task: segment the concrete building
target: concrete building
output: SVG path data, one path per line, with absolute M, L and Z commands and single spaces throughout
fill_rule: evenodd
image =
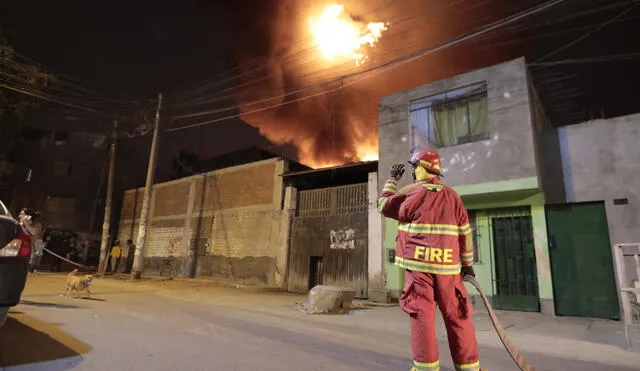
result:
M 107 172 L 108 140 L 104 134 L 82 130 L 47 130 L 27 127 L 20 145 L 17 166 L 12 184 L 14 191 L 11 205 L 14 212 L 23 207 L 30 207 L 41 211 L 45 217 L 47 227 L 67 230 L 78 234 L 78 238 L 81 242 L 98 240 L 104 206 L 104 184 Z
M 540 110 L 522 58 L 495 66 L 463 74 L 452 78 L 388 96 L 380 100 L 379 145 L 381 169 L 388 169 L 394 163 L 406 163 L 411 149 L 417 147 L 429 148 L 437 147 L 443 159 L 444 181 L 459 192 L 469 210 L 474 228 L 477 251 L 475 270 L 480 281 L 498 308 L 553 312 L 553 294 L 549 266 L 535 263 L 548 261 L 543 191 L 538 169 L 536 136 L 547 124 Z M 387 266 L 387 286 L 396 293 L 401 288 L 402 272 L 390 263 Z M 384 231 L 385 249 L 393 250 L 397 225 L 394 221 L 386 220 Z M 383 184 L 387 174 L 380 170 L 379 184 Z
M 611 247 L 618 243 L 640 243 L 640 169 L 637 165 L 640 161 L 640 114 L 597 120 L 550 130 L 544 133 L 541 147 L 544 159 L 542 171 L 549 184 L 547 195 L 547 218 L 557 313 L 569 315 L 588 315 L 597 316 L 622 310 L 622 300 L 630 299 L 615 289 L 616 281 L 628 287 L 640 286 L 640 282 L 620 282 L 611 260 Z
M 475 269 L 478 278 L 497 309 L 538 311 L 549 314 L 607 318 L 619 318 L 620 313 L 611 256 L 611 243 L 638 240 L 637 232 L 632 226 L 639 215 L 633 205 L 637 192 L 633 187 L 640 175 L 633 167 L 639 153 L 634 146 L 638 130 L 630 118 L 552 129 L 540 102 L 524 60 L 520 58 L 384 97 L 380 102 L 379 136 L 380 166 L 379 189 L 388 176 L 387 171 L 393 163 L 405 163 L 413 147 L 436 148 L 443 158 L 444 182 L 458 191 L 469 211 L 476 246 Z M 387 288 L 396 296 L 402 287 L 403 275 L 389 260 L 385 267 Z M 382 233 L 387 257 L 394 252 L 397 222 L 385 219 Z M 612 180 L 616 185 L 604 184 L 601 173 L 609 184 Z
M 369 298 L 384 287 L 382 259 L 382 245 L 380 237 L 380 218 L 376 208 L 377 190 L 377 161 L 328 168 L 290 172 L 283 176 L 288 193 L 293 196 L 289 205 L 291 219 L 288 246 L 289 255 L 286 288 L 289 292 L 305 293 L 318 284 L 345 286 L 355 289 L 357 298 Z
M 290 195 L 284 192 L 282 175 L 288 167 L 288 161 L 280 157 L 230 167 L 154 185 L 145 249 L 145 273 L 173 276 L 188 275 L 186 268 L 187 257 L 193 253 L 197 254 L 196 275 L 230 277 L 235 279 L 255 281 L 274 286 L 283 286 L 287 259 L 287 235 L 288 215 L 285 210 Z M 125 191 L 118 234 L 120 241 L 136 240 L 144 187 Z
M 156 184 L 153 191 L 145 250 L 145 273 L 167 276 L 187 275 L 187 258 L 195 251 L 197 260 L 196 277 L 221 277 L 273 286 L 290 292 L 305 293 L 317 284 L 348 286 L 355 289 L 359 298 L 366 298 L 384 288 L 379 216 L 376 206 L 377 192 L 377 161 L 314 170 L 263 151 L 250 150 L 239 154 L 212 159 L 199 165 L 224 167 L 209 172 Z M 144 187 L 125 191 L 118 235 L 119 241 L 136 240 Z M 238 164 L 239 159 L 247 159 L 248 163 Z

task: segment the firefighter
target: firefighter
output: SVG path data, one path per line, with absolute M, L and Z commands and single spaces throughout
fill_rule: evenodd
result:
M 393 165 L 390 178 L 385 184 L 381 195 L 378 200 L 378 209 L 386 217 L 399 221 L 395 261 L 395 265 L 405 270 L 405 283 L 400 298 L 401 309 L 410 316 L 413 363 L 412 371 L 440 371 L 438 345 L 435 332 L 436 304 L 440 308 L 446 327 L 450 350 L 456 371 L 479 371 L 478 347 L 472 320 L 473 309 L 462 276 L 467 274 L 475 276 L 472 266 L 473 260 L 473 247 L 467 212 L 458 194 L 451 188 L 441 183 L 441 159 L 436 151 L 419 150 L 414 153 L 409 162 L 412 167 L 413 183 L 399 190 L 397 183 L 406 170 L 403 164 Z

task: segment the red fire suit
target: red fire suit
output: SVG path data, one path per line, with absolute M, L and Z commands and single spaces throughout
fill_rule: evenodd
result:
M 471 266 L 473 262 L 473 246 L 467 243 L 467 237 L 471 232 L 466 211 L 459 195 L 451 188 L 440 183 L 439 177 L 432 180 L 416 182 L 398 191 L 396 180 L 388 180 L 378 201 L 378 207 L 383 216 L 399 220 L 395 265 L 405 269 L 405 284 L 400 299 L 401 308 L 410 315 L 412 339 L 413 365 L 412 371 L 439 371 L 439 355 L 435 329 L 436 303 L 441 310 L 446 327 L 450 350 L 456 370 L 473 371 L 479 370 L 478 347 L 472 320 L 473 307 L 468 299 L 468 294 L 461 276 L 461 266 Z

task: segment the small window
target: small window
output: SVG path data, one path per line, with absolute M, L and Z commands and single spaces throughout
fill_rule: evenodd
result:
M 63 197 L 59 197 L 49 196 L 47 199 L 47 210 L 51 212 L 57 212 L 62 213 L 71 214 L 75 212 L 75 198 Z
M 56 160 L 55 162 L 54 160 L 53 171 L 54 175 L 58 176 L 69 175 L 70 173 L 70 162 L 68 161 L 60 160 Z
M 445 147 L 483 140 L 490 138 L 491 126 L 488 113 L 488 98 L 486 84 L 482 83 L 442 93 L 418 100 L 410 103 L 410 119 L 413 147 L 425 147 L 429 144 L 439 147 Z
M 67 144 L 69 137 L 69 133 L 65 131 L 56 131 L 54 135 L 54 142 L 56 146 L 61 146 Z

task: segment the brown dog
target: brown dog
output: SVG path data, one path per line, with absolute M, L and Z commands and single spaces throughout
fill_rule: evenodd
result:
M 67 298 L 71 293 L 71 292 L 75 291 L 79 294 L 83 291 L 87 291 L 87 297 L 91 297 L 90 287 L 92 283 L 94 276 L 90 274 L 78 275 L 78 269 L 74 269 L 67 277 L 66 284 L 67 285 L 66 294 Z

